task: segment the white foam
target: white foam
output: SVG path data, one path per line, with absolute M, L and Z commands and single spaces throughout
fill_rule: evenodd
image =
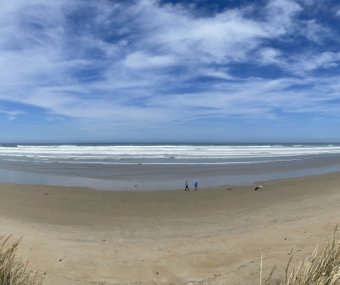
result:
M 340 145 L 305 145 L 297 144 L 295 145 L 19 145 L 15 147 L 5 146 L 0 146 L 0 158 L 4 159 L 27 158 L 38 160 L 51 160 L 58 161 L 65 160 L 88 161 L 102 163 L 124 163 L 124 160 L 155 160 L 156 161 L 148 163 L 158 163 L 156 160 L 164 159 L 168 160 L 216 160 L 261 159 L 267 159 L 308 155 L 333 154 L 340 154 Z M 161 162 L 163 163 L 172 164 L 171 162 Z M 225 162 L 214 162 L 217 163 L 227 163 Z

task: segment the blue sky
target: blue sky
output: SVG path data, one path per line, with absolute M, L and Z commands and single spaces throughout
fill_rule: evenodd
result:
M 209 1 L 205 0 L 179 1 L 142 0 L 138 1 L 24 0 L 0 1 L 0 142 L 143 142 L 147 141 L 170 142 L 340 142 L 340 2 L 327 0 Z

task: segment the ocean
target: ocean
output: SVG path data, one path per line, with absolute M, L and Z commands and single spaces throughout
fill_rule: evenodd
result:
M 340 144 L 196 144 L 29 144 L 2 144 L 0 148 L 0 183 L 13 183 L 42 184 L 87 187 L 102 190 L 148 190 L 181 189 L 185 180 L 200 180 L 200 186 L 214 186 L 251 184 L 263 180 L 294 177 L 340 171 Z

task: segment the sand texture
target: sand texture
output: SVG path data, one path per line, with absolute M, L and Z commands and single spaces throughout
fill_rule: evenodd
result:
M 45 274 L 44 284 L 215 284 L 258 284 L 259 276 L 260 257 L 263 252 L 264 276 L 268 273 L 273 265 L 286 266 L 291 248 L 295 249 L 297 257 L 302 257 L 311 252 L 318 241 L 328 237 L 335 225 L 340 223 L 340 173 L 262 183 L 265 188 L 261 191 L 254 191 L 252 187 L 224 187 L 213 189 L 201 189 L 197 192 L 171 191 L 135 193 L 93 191 L 86 189 L 21 185 L 0 185 L 0 234 L 13 234 L 13 238 L 23 238 L 19 252 L 21 256 L 30 260 L 30 265 Z

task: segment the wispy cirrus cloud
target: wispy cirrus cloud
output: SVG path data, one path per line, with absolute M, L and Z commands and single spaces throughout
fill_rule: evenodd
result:
M 329 103 L 340 98 L 337 74 L 322 74 L 326 70 L 337 70 L 340 59 L 340 52 L 334 36 L 338 34 L 331 26 L 305 11 L 312 8 L 303 1 L 283 0 L 266 0 L 259 12 L 255 3 L 244 6 L 230 6 L 213 13 L 201 13 L 192 5 L 166 3 L 154 0 L 118 1 L 73 1 L 59 0 L 46 2 L 41 0 L 25 1 L 18 0 L 8 1 L 0 0 L 0 101 L 21 104 L 21 108 L 2 110 L 2 114 L 13 114 L 11 118 L 25 114 L 25 106 L 38 107 L 42 114 L 62 116 L 78 121 L 145 126 L 178 122 L 184 123 L 199 118 L 225 118 L 229 116 L 271 118 L 276 117 L 278 108 L 286 113 L 314 112 L 318 115 L 330 109 L 335 112 L 340 109 L 338 105 Z

